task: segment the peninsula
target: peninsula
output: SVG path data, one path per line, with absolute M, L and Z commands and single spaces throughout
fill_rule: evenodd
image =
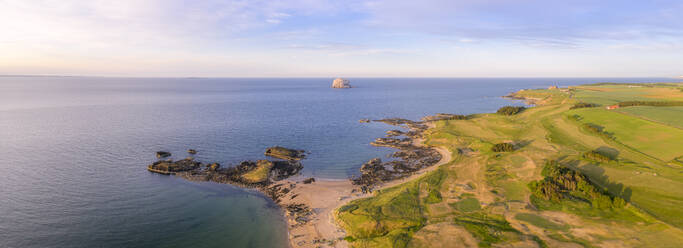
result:
M 334 210 L 335 221 L 345 231 L 344 246 L 359 247 L 679 247 L 683 242 L 683 159 L 683 83 L 629 84 L 602 83 L 564 88 L 553 87 L 535 90 L 521 90 L 507 96 L 536 105 L 530 108 L 504 107 L 495 113 L 448 118 L 431 122 L 433 127 L 424 132 L 424 145 L 447 148 L 452 160 L 402 184 L 374 191 L 372 196 L 354 200 Z M 621 108 L 605 108 L 615 105 Z

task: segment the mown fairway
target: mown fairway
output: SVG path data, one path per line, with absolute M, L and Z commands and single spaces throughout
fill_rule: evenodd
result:
M 453 154 L 454 160 L 417 180 L 375 193 L 372 197 L 355 201 L 337 210 L 337 219 L 347 231 L 347 239 L 353 247 L 431 247 L 468 246 L 491 247 L 509 245 L 515 247 L 679 247 L 683 242 L 683 165 L 677 160 L 683 153 L 683 131 L 678 125 L 683 122 L 683 115 L 671 115 L 680 111 L 679 107 L 630 107 L 611 111 L 601 107 L 570 109 L 578 101 L 612 105 L 621 101 L 649 99 L 678 100 L 679 85 L 608 85 L 578 86 L 572 90 L 565 89 L 520 91 L 516 96 L 532 98 L 539 105 L 515 115 L 479 114 L 467 120 L 440 121 L 426 135 L 426 145 L 447 147 Z M 595 191 L 586 191 L 585 181 L 575 184 L 577 178 L 543 174 L 555 166 L 562 166 L 585 177 Z M 491 147 L 500 143 L 514 143 L 515 151 L 494 152 Z M 603 154 L 611 159 L 597 162 L 584 157 L 589 152 Z M 537 184 L 548 180 L 559 189 L 546 188 L 539 190 Z M 543 198 L 555 189 L 560 199 Z

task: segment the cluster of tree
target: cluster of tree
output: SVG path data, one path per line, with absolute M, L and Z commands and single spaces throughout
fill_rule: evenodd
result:
M 606 155 L 594 150 L 595 151 L 590 151 L 586 152 L 581 156 L 584 158 L 593 161 L 601 163 L 605 163 L 609 162 L 613 160 L 610 156 Z
M 515 150 L 514 146 L 510 143 L 498 143 L 493 145 L 492 150 L 494 152 L 511 152 Z
M 528 185 L 535 196 L 549 201 L 558 202 L 563 199 L 568 198 L 579 198 L 591 202 L 592 206 L 599 209 L 617 208 L 621 208 L 625 206 L 626 202 L 623 198 L 616 196 L 610 196 L 608 193 L 592 184 L 583 173 L 576 171 L 558 163 L 556 160 L 547 161 L 543 169 L 542 174 L 545 178 L 538 181 L 533 181 Z
M 668 106 L 683 106 L 683 101 L 623 101 L 625 102 L 620 102 L 618 103 L 619 107 L 644 106 L 666 107 Z
M 601 106 L 600 105 L 591 103 L 580 102 L 575 104 L 569 109 L 589 108 Z
M 614 138 L 611 133 L 605 132 L 603 127 L 595 124 L 589 123 L 584 123 L 582 126 L 587 130 L 592 133 L 596 134 L 609 139 L 613 139 Z
M 526 109 L 525 107 L 521 106 L 506 106 L 499 108 L 497 111 L 498 114 L 509 115 L 513 115 L 517 114 Z

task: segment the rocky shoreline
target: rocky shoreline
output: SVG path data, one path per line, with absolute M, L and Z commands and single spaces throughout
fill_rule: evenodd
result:
M 398 118 L 372 120 L 407 129 L 407 131 L 395 130 L 387 131 L 387 135 L 370 143 L 374 146 L 390 147 L 398 150 L 389 155 L 390 161 L 384 162 L 379 158 L 372 159 L 361 166 L 360 175 L 352 177 L 347 183 L 339 182 L 317 182 L 313 177 L 296 181 L 289 179 L 299 174 L 303 167 L 300 160 L 305 159 L 306 152 L 277 146 L 266 149 L 266 155 L 280 160 L 244 161 L 237 165 L 224 167 L 217 163 L 202 164 L 191 157 L 175 161 L 169 160 L 160 160 L 148 166 L 148 170 L 155 173 L 178 176 L 191 181 L 206 181 L 236 185 L 240 187 L 256 189 L 274 201 L 282 210 L 287 220 L 290 233 L 290 242 L 292 247 L 317 247 L 324 244 L 332 246 L 341 241 L 343 236 L 331 237 L 321 234 L 318 226 L 326 222 L 333 222 L 320 217 L 330 215 L 334 208 L 351 199 L 366 196 L 381 185 L 411 176 L 425 168 L 435 165 L 443 159 L 441 153 L 435 149 L 417 144 L 416 140 L 421 139 L 430 122 L 450 118 L 462 118 L 458 115 L 439 114 L 417 121 Z M 318 191 L 331 190 L 328 186 L 335 188 L 340 196 L 336 199 L 327 199 Z M 164 156 L 159 159 L 171 156 L 166 152 L 161 152 Z M 324 201 L 326 206 L 320 207 L 320 201 Z
M 299 174 L 304 166 L 297 160 L 305 158 L 305 152 L 301 150 L 294 150 L 276 146 L 267 149 L 265 154 L 272 157 L 279 158 L 284 160 L 270 160 L 244 161 L 237 165 L 223 168 L 219 163 L 203 163 L 196 161 L 191 157 L 175 161 L 169 160 L 156 161 L 147 167 L 150 172 L 168 175 L 175 175 L 191 181 L 212 182 L 236 185 L 240 187 L 256 189 L 271 199 L 286 212 L 287 216 L 294 220 L 295 224 L 300 225 L 304 224 L 308 221 L 307 216 L 312 214 L 311 209 L 301 204 L 281 204 L 283 197 L 287 196 L 291 198 L 297 197 L 288 195 L 296 185 L 295 183 L 285 182 L 283 180 Z
M 408 131 L 394 130 L 387 131 L 387 136 L 375 139 L 370 145 L 381 147 L 390 147 L 398 150 L 389 155 L 392 160 L 384 162 L 379 158 L 374 158 L 362 165 L 360 169 L 360 175 L 356 177 L 351 178 L 352 184 L 360 186 L 361 193 L 371 193 L 374 187 L 382 183 L 406 177 L 421 169 L 428 167 L 435 164 L 442 159 L 438 151 L 431 148 L 415 144 L 414 140 L 422 137 L 423 133 L 428 127 L 425 121 L 414 121 L 398 118 L 374 120 L 376 122 L 380 122 L 409 129 Z M 428 118 L 431 121 L 436 118 Z

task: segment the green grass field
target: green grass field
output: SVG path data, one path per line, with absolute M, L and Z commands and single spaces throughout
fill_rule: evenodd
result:
M 620 142 L 639 151 L 664 161 L 669 161 L 678 157 L 683 156 L 683 130 L 678 128 L 654 122 L 608 110 L 599 108 L 594 108 L 590 109 L 580 109 L 568 111 L 569 115 L 577 114 L 584 118 L 582 122 L 596 124 L 602 126 L 606 132 L 611 133 Z M 678 117 L 670 117 L 671 119 L 678 118 L 683 124 L 683 116 Z
M 683 107 L 662 107 L 640 106 L 635 107 L 621 108 L 615 111 L 617 112 L 637 117 L 655 122 L 666 125 L 683 129 Z
M 425 144 L 446 147 L 451 151 L 468 151 L 454 154 L 455 161 L 421 178 L 378 192 L 372 197 L 355 201 L 337 210 L 337 219 L 349 234 L 351 247 L 403 247 L 412 243 L 421 247 L 472 246 L 473 239 L 479 247 L 576 247 L 679 247 L 683 242 L 683 170 L 683 163 L 677 162 L 683 155 L 683 107 L 629 107 L 606 111 L 605 106 L 569 110 L 576 102 L 586 102 L 606 105 L 635 100 L 662 101 L 683 99 L 682 85 L 656 84 L 606 84 L 579 86 L 568 89 L 526 90 L 518 92 L 517 97 L 530 97 L 538 105 L 516 115 L 478 114 L 467 120 L 440 121 L 426 133 Z M 626 207 L 600 208 L 586 201 L 571 197 L 555 202 L 536 197 L 527 186 L 530 182 L 544 179 L 540 172 L 547 160 L 555 160 L 567 167 L 582 172 L 605 196 L 617 196 L 626 200 Z M 581 156 L 591 151 L 609 155 L 613 160 L 599 163 Z M 491 152 L 492 145 L 503 142 L 514 144 L 515 150 L 511 152 Z M 598 125 L 599 131 L 589 128 L 584 124 Z M 455 237 L 448 240 L 434 237 Z

